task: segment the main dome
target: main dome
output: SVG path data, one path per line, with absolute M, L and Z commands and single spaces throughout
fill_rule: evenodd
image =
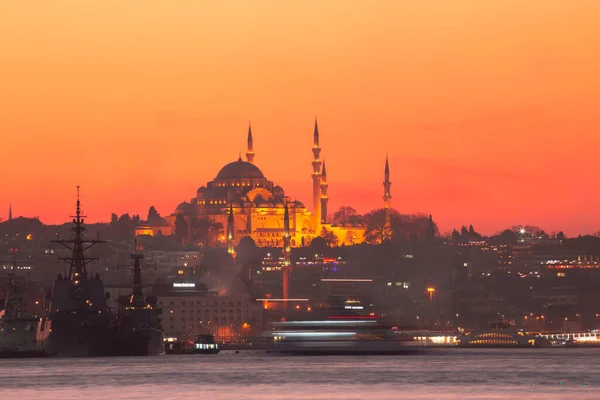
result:
M 232 162 L 226 165 L 221 169 L 217 175 L 216 179 L 237 179 L 248 178 L 265 179 L 263 174 L 258 167 L 251 163 L 239 159 L 238 161 Z

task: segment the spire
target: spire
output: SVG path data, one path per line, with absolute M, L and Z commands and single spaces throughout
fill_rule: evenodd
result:
M 384 180 L 383 184 L 384 188 L 384 195 L 383 195 L 385 215 L 386 223 L 386 227 L 391 230 L 391 198 L 392 198 L 390 190 L 391 190 L 390 174 L 389 169 L 389 163 L 387 153 L 386 157 L 384 173 Z
M 325 160 L 323 159 L 322 169 L 321 174 L 323 183 L 324 182 L 326 181 L 326 171 Z
M 386 157 L 385 168 L 384 173 L 389 176 L 389 165 L 388 156 L 386 152 Z
M 12 211 L 12 203 L 9 204 L 9 210 L 8 219 L 10 222 L 13 218 Z
M 314 135 L 314 142 L 312 150 L 313 154 L 313 159 L 312 163 L 313 171 L 312 175 L 313 185 L 313 216 L 315 225 L 315 229 L 317 229 L 320 222 L 321 214 L 321 163 L 320 154 L 321 150 L 319 146 L 319 135 L 317 118 L 315 116 Z
M 253 163 L 254 156 L 255 154 L 253 150 L 253 140 L 251 126 L 250 121 L 249 123 L 248 129 L 247 144 L 247 151 L 246 156 L 247 162 L 252 163 Z
M 317 117 L 315 115 L 314 133 L 314 147 L 319 147 L 319 134 Z
M 241 162 L 242 160 L 241 154 L 241 150 L 239 151 L 238 162 Z

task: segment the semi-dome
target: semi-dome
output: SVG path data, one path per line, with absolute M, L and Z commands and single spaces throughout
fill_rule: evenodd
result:
M 176 212 L 185 212 L 189 211 L 192 205 L 190 203 L 186 202 L 181 202 L 176 208 Z
M 221 169 L 217 175 L 216 179 L 237 179 L 248 178 L 265 179 L 263 174 L 258 167 L 251 163 L 243 161 L 241 158 L 237 161 L 233 162 L 226 165 Z

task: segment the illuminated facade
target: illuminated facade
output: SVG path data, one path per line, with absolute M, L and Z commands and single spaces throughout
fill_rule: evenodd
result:
M 321 234 L 324 228 L 334 233 L 338 240 L 337 246 L 358 244 L 364 241 L 364 227 L 356 226 L 333 226 L 327 216 L 328 204 L 326 172 L 325 164 L 321 159 L 318 123 L 315 119 L 312 154 L 313 212 L 309 211 L 302 202 L 294 200 L 284 192 L 283 188 L 268 180 L 254 162 L 255 156 L 251 126 L 248 130 L 246 161 L 241 158 L 226 165 L 219 171 L 214 180 L 199 188 L 195 197 L 178 205 L 175 212 L 160 221 L 160 226 L 146 221 L 136 231 L 137 235 L 178 234 L 178 229 L 185 229 L 186 242 L 193 242 L 198 221 L 207 219 L 221 223 L 224 229 L 219 235 L 219 242 L 227 246 L 230 253 L 243 237 L 250 236 L 259 247 L 284 247 L 285 235 L 285 222 L 289 223 L 289 247 L 308 246 L 313 239 Z M 386 159 L 384 194 L 384 207 L 389 210 L 390 200 L 389 166 Z M 288 208 L 288 218 L 286 215 L 285 204 Z

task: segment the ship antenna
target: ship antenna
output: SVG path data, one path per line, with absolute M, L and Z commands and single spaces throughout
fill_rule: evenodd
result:
M 89 249 L 93 246 L 104 241 L 98 240 L 84 240 L 86 229 L 83 225 L 85 216 L 81 214 L 80 186 L 76 186 L 77 190 L 77 194 L 76 211 L 75 215 L 71 217 L 75 226 L 71 230 L 74 234 L 73 240 L 60 240 L 57 236 L 57 240 L 52 242 L 61 244 L 68 249 L 72 253 L 71 257 L 59 258 L 69 264 L 69 268 L 68 279 L 76 282 L 88 279 L 87 269 L 87 265 L 98 258 L 85 257 L 85 251 Z

